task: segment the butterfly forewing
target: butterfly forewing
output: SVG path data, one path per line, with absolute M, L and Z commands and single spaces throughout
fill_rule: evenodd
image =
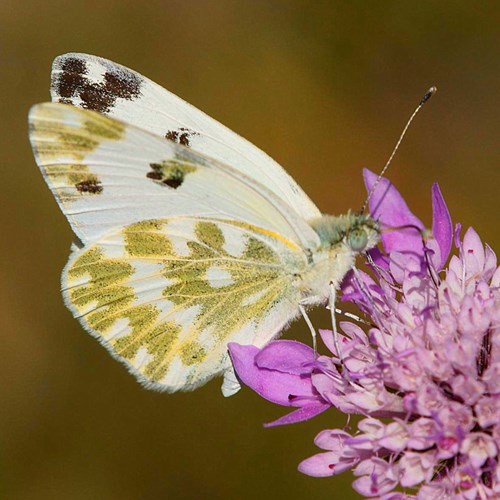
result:
M 238 171 L 188 149 L 181 145 L 158 137 L 132 126 L 90 111 L 55 103 L 34 106 L 30 114 L 31 139 L 36 158 L 45 178 L 78 237 L 84 244 L 94 242 L 110 230 L 143 220 L 172 215 L 188 215 L 245 221 L 279 233 L 298 244 L 306 245 L 318 238 L 305 222 L 268 189 Z
M 136 72 L 105 59 L 85 54 L 69 53 L 56 58 L 53 65 L 51 92 L 54 101 L 70 104 L 105 114 L 131 124 L 174 142 L 181 144 L 232 167 L 264 185 L 306 220 L 316 218 L 321 215 L 318 209 L 292 178 L 287 174 L 283 168 L 262 151 L 226 127 L 178 97 Z
M 108 234 L 90 246 L 74 252 L 63 274 L 63 293 L 67 304 L 86 329 L 96 337 L 147 386 L 169 391 L 193 389 L 228 368 L 227 342 L 231 341 L 262 346 L 276 335 L 298 312 L 299 294 L 293 285 L 294 275 L 303 271 L 308 261 L 292 242 L 263 228 L 239 221 L 194 217 L 171 217 L 134 223 Z

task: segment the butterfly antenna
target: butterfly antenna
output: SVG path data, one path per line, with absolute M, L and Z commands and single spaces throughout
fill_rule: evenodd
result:
M 376 180 L 374 184 L 370 190 L 368 195 L 361 209 L 361 213 L 364 213 L 368 205 L 370 199 L 383 176 L 387 170 L 393 159 L 407 131 L 413 120 L 417 114 L 426 102 L 436 93 L 437 89 L 434 85 L 426 93 L 422 98 L 414 111 L 407 122 L 392 152 L 389 158 Z

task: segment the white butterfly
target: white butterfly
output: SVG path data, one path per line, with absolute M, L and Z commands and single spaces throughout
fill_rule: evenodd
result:
M 62 277 L 63 297 L 72 314 L 147 387 L 170 392 L 197 388 L 215 375 L 226 373 L 223 393 L 228 396 L 237 390 L 226 348 L 229 341 L 262 346 L 274 338 L 307 307 L 327 302 L 347 271 L 353 267 L 356 255 L 376 245 L 380 232 L 377 222 L 365 215 L 324 216 L 292 178 L 275 162 L 255 146 L 179 98 L 139 74 L 107 60 L 85 54 L 66 54 L 54 60 L 51 89 L 53 102 L 34 106 L 30 113 L 30 135 L 36 159 L 47 182 L 78 238 Z

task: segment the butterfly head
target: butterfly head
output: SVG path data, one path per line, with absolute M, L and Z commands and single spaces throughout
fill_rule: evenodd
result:
M 374 247 L 378 242 L 380 238 L 380 227 L 378 221 L 374 220 L 370 215 L 362 214 L 355 214 L 350 212 L 344 215 L 338 216 L 324 215 L 311 223 L 311 225 L 320 238 L 321 247 L 325 249 L 331 248 L 342 244 L 354 254 L 360 254 Z

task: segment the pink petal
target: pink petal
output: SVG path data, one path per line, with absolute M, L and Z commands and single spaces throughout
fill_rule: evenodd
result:
M 487 385 L 487 389 L 492 395 L 499 396 L 500 392 L 500 361 L 496 361 L 490 365 L 486 370 L 483 375 L 483 380 Z M 499 274 L 499 279 L 500 277 L 500 271 Z
M 260 367 L 255 363 L 255 359 L 261 350 L 253 345 L 242 345 L 235 343 L 229 343 L 228 347 L 233 365 L 238 376 L 243 383 L 248 386 L 264 398 L 274 403 L 286 406 L 302 406 L 303 401 L 300 400 L 304 397 L 317 400 L 319 397 L 313 388 L 310 377 L 305 377 L 284 373 L 277 371 Z
M 498 422 L 498 417 L 500 414 L 500 399 L 497 395 L 497 397 L 484 397 L 479 400 L 475 407 L 475 411 L 479 425 L 484 428 L 494 425 Z
M 389 268 L 389 261 L 388 257 L 383 254 L 378 247 L 374 247 L 367 252 L 370 256 L 375 265 L 383 269 L 388 270 Z
M 421 232 L 425 227 L 422 223 L 409 209 L 404 199 L 388 179 L 382 178 L 378 184 L 369 202 L 370 210 L 373 217 L 380 220 L 382 229 L 398 228 L 407 225 L 415 226 L 415 228 L 397 229 L 382 234 L 382 240 L 386 251 L 389 253 L 394 250 L 405 252 L 416 253 L 422 256 L 423 250 Z M 364 177 L 367 190 L 369 192 L 376 181 L 378 176 L 367 169 L 364 169 Z
M 298 467 L 298 470 L 303 473 L 315 477 L 327 477 L 339 474 L 353 467 L 358 460 L 357 458 L 353 459 L 349 459 L 341 460 L 336 453 L 330 452 L 326 452 L 317 454 L 301 462 Z
M 500 285 L 500 267 L 498 267 L 494 273 L 491 280 L 491 287 L 499 287 Z
M 314 352 L 312 348 L 300 342 L 291 340 L 281 340 L 268 343 L 255 357 L 255 362 L 259 368 L 265 368 L 285 373 L 296 375 L 309 375 L 311 372 L 311 364 L 314 360 Z
M 485 433 L 475 432 L 471 432 L 463 441 L 460 449 L 461 453 L 467 454 L 472 465 L 476 468 L 481 467 L 487 459 L 495 456 L 498 452 L 496 445 L 492 437 Z
M 471 226 L 465 233 L 462 244 L 463 258 L 465 264 L 467 275 L 471 276 L 476 274 L 482 272 L 485 262 L 485 252 L 480 238 L 476 231 Z
M 489 281 L 494 274 L 497 269 L 497 260 L 495 252 L 491 248 L 488 244 L 485 244 L 485 257 L 486 259 L 484 269 L 484 280 Z
M 432 188 L 432 203 L 433 213 L 432 234 L 438 243 L 440 250 L 440 262 L 438 267 L 438 271 L 442 269 L 447 260 L 451 250 L 453 235 L 453 228 L 450 214 L 439 187 L 437 183 L 435 183 Z
M 401 451 L 405 449 L 407 445 L 409 439 L 409 435 L 407 430 L 405 426 L 399 421 L 391 422 L 387 426 L 383 437 L 379 439 L 379 445 L 392 451 Z
M 321 338 L 324 344 L 329 350 L 332 354 L 336 354 L 336 350 L 334 341 L 333 332 L 330 330 L 324 330 L 320 329 L 319 332 Z
M 340 429 L 335 429 L 329 430 L 329 429 L 320 432 L 315 438 L 314 441 L 315 445 L 320 448 L 326 450 L 334 451 L 340 455 L 345 447 L 346 449 L 346 441 L 352 438 L 352 436 L 346 432 Z
M 436 455 L 434 451 L 416 453 L 414 452 L 407 451 L 400 460 L 399 464 L 401 473 L 400 480 L 401 487 L 411 487 L 425 480 L 429 480 L 432 474 L 434 466 L 437 464 Z
M 354 471 L 354 476 L 361 476 L 352 483 L 353 488 L 362 495 L 369 497 L 377 495 L 384 495 L 393 489 L 397 484 L 398 468 L 398 464 L 390 464 L 382 459 L 375 457 L 359 462 L 359 464 Z
M 264 424 L 264 427 L 272 427 L 296 423 L 308 420 L 322 413 L 331 407 L 331 405 L 326 403 L 316 402 L 293 411 L 290 413 L 272 422 Z

